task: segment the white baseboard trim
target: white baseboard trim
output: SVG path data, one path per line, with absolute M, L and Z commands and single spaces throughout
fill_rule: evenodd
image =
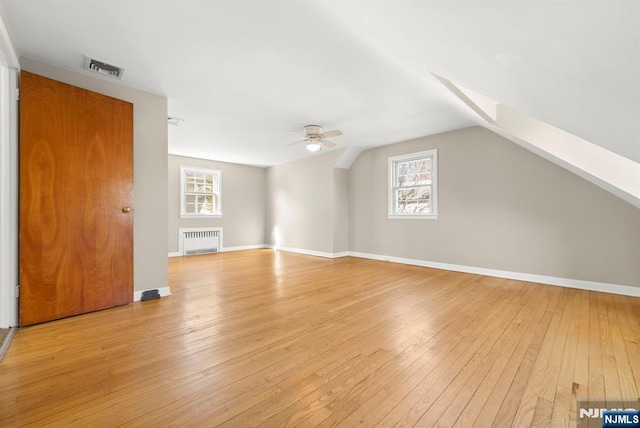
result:
M 170 287 L 166 286 L 168 287 L 162 287 L 158 288 L 159 293 L 161 297 L 171 296 Z M 140 291 L 134 290 L 134 297 L 132 301 L 137 302 L 141 300 L 142 294 L 145 291 L 149 291 L 147 290 L 142 290 Z
M 336 253 L 331 253 L 291 247 L 279 247 L 269 244 L 252 245 L 223 248 L 220 252 L 240 251 L 245 250 L 266 248 L 307 255 L 333 259 L 347 256 L 426 267 L 482 275 L 537 283 L 600 292 L 636 297 L 640 297 L 640 287 L 605 283 L 524 273 L 444 263 L 367 253 L 348 251 Z M 161 296 L 170 295 L 169 286 L 159 289 Z M 134 301 L 139 301 L 143 292 L 134 292 Z M 169 253 L 169 257 L 182 256 L 180 252 Z
M 389 256 L 357 252 L 349 252 L 350 256 L 369 259 L 427 267 L 489 276 L 544 284 L 593 291 L 637 297 L 640 297 L 640 287 L 596 282 L 574 279 L 553 277 L 541 275 L 507 271 L 452 264 Z
M 4 342 L 0 342 L 0 360 L 1 362 L 3 358 L 8 349 L 11 342 L 17 330 L 15 327 L 10 328 L 7 335 L 4 340 Z
M 221 252 L 226 252 L 239 251 L 255 249 L 263 249 L 268 247 L 264 244 L 258 244 L 254 245 L 239 246 L 231 247 L 225 247 L 221 249 Z
M 264 246 L 271 249 L 301 254 L 333 259 L 334 258 L 344 257 L 349 255 L 349 252 L 331 253 L 312 250 L 303 249 L 290 247 L 281 247 L 268 244 Z
M 258 244 L 254 245 L 251 245 L 231 247 L 227 247 L 221 248 L 219 252 L 225 252 L 240 251 L 254 249 L 260 249 L 267 248 L 269 247 L 265 244 Z M 174 257 L 179 257 L 184 255 L 179 251 L 176 252 L 169 252 L 168 255 L 169 258 Z

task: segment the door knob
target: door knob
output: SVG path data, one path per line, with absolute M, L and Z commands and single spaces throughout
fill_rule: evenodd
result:
M 123 213 L 127 214 L 132 212 L 132 208 L 130 207 L 123 207 L 122 210 Z

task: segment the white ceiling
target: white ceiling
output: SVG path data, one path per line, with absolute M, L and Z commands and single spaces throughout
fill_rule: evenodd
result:
M 485 123 L 430 74 L 442 76 L 634 161 L 640 163 L 640 4 L 639 0 L 436 1 L 274 0 L 266 1 L 218 0 L 0 0 L 7 25 L 19 55 L 80 71 L 86 54 L 127 69 L 122 84 L 168 97 L 169 115 L 187 120 L 181 127 L 169 127 L 169 153 L 265 166 L 309 156 L 302 144 L 286 146 L 300 138 L 290 132 L 310 123 L 344 131 L 344 135 L 333 140 L 341 147 L 365 148 Z

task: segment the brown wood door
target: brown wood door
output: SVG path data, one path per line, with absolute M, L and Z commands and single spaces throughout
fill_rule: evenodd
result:
M 20 190 L 19 204 L 20 324 L 24 326 L 130 303 L 133 292 L 133 212 L 125 213 L 133 202 L 133 104 L 22 71 L 20 95 Z

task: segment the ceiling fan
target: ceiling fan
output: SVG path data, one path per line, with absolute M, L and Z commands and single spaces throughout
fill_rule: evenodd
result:
M 336 143 L 325 139 L 327 138 L 339 136 L 343 134 L 341 131 L 337 130 L 322 132 L 323 128 L 317 125 L 308 125 L 303 128 L 303 132 L 306 137 L 302 140 L 287 144 L 290 145 L 302 143 L 306 143 L 307 150 L 314 152 L 320 151 L 322 147 L 330 148 L 336 146 Z

